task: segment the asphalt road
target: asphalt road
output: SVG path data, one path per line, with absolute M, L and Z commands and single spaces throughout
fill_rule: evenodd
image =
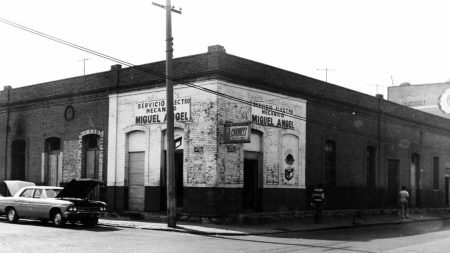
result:
M 128 253 L 139 252 L 254 252 L 262 253 L 267 252 L 386 252 L 447 252 L 450 247 L 450 226 L 449 221 L 416 222 L 398 225 L 379 226 L 309 232 L 302 232 L 280 233 L 256 236 L 206 236 L 175 232 L 100 226 L 89 228 L 78 225 L 69 226 L 65 228 L 55 228 L 50 225 L 44 225 L 37 221 L 21 221 L 17 224 L 7 223 L 4 219 L 0 219 L 0 252 L 24 252 L 28 253 L 53 252 L 124 252 Z

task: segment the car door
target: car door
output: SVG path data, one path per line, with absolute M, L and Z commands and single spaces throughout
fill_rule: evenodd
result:
M 30 199 L 27 212 L 28 212 L 29 217 L 38 218 L 48 218 L 47 207 L 47 201 L 45 197 L 44 190 L 42 189 L 36 189 L 33 195 Z
M 14 207 L 19 216 L 25 217 L 29 217 L 30 213 L 29 211 L 29 207 L 35 189 L 33 188 L 28 188 L 23 190 L 21 194 L 16 198 L 14 200 Z

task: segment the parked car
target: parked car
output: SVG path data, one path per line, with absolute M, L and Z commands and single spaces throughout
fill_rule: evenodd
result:
M 16 222 L 21 218 L 26 218 L 39 219 L 43 221 L 51 221 L 56 226 L 62 226 L 67 222 L 75 223 L 80 222 L 86 225 L 96 225 L 100 216 L 106 214 L 106 203 L 99 201 L 87 200 L 88 193 L 101 182 L 97 180 L 87 179 L 72 179 L 64 188 L 51 186 L 28 186 L 20 189 L 11 197 L 0 197 L 0 213 L 6 214 L 7 220 L 12 223 Z

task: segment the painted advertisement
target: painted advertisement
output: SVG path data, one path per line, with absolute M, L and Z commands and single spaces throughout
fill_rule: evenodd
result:
M 299 127 L 295 125 L 293 117 L 289 116 L 289 114 L 294 115 L 294 110 L 290 108 L 263 103 L 257 102 L 252 102 L 252 110 L 251 108 L 252 116 L 252 123 L 255 124 L 273 127 L 289 129 L 295 129 Z
M 154 101 L 146 101 L 140 102 L 135 104 L 134 112 L 135 122 L 137 124 L 151 124 L 162 123 L 166 122 L 167 112 L 167 105 L 166 100 L 156 100 Z M 174 119 L 177 121 L 182 122 L 191 121 L 191 98 L 180 98 L 178 99 L 174 99 Z

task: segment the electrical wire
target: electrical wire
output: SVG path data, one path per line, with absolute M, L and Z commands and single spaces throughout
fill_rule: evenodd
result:
M 9 25 L 20 29 L 37 35 L 45 38 L 68 46 L 91 54 L 132 68 L 160 77 L 164 79 L 168 79 L 172 81 L 176 84 L 180 84 L 184 85 L 206 92 L 232 100 L 245 104 L 252 106 L 254 106 L 253 102 L 249 101 L 216 91 L 200 86 L 190 82 L 183 82 L 177 81 L 172 77 L 166 75 L 128 62 L 99 52 L 76 44 L 53 36 L 47 34 L 25 26 L 16 23 L 2 18 L 0 18 L 0 22 L 2 22 Z M 283 114 L 291 117 L 297 119 L 306 121 L 305 117 L 291 113 L 287 113 L 273 108 L 263 108 L 265 109 Z
M 150 69 L 137 65 L 131 63 L 99 52 L 76 44 L 44 33 L 30 28 L 5 19 L 0 17 L 0 22 L 4 23 L 17 28 L 34 34 L 45 38 L 94 55 L 103 58 L 138 70 L 146 73 L 154 75 L 163 79 L 168 79 L 172 81 L 176 84 L 184 85 L 225 98 L 244 104 L 254 107 L 255 106 L 254 102 L 250 101 L 216 91 L 203 87 L 190 82 L 183 82 L 175 80 L 174 78 Z M 337 130 L 363 136 L 370 138 L 374 138 L 377 136 L 375 134 L 365 133 L 343 128 L 339 128 L 329 123 L 322 122 L 317 120 L 306 119 L 306 117 L 298 115 L 291 113 L 287 113 L 282 111 L 275 108 L 263 108 L 269 111 L 273 111 L 290 117 L 296 119 L 314 124 L 321 126 L 327 127 L 331 127 Z M 397 143 L 391 140 L 390 142 Z

